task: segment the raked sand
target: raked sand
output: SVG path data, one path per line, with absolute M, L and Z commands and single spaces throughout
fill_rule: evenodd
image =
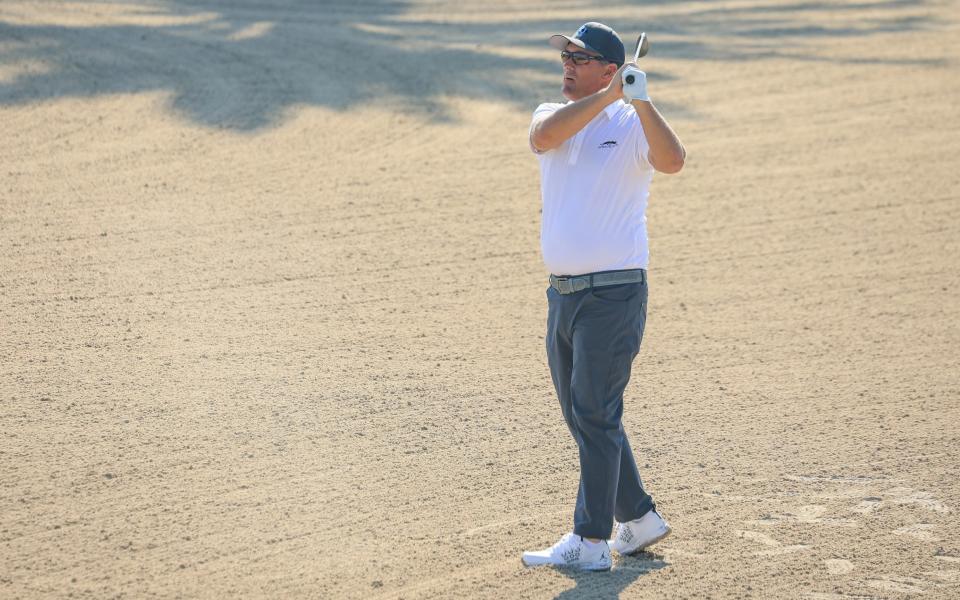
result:
M 512 598 L 957 598 L 960 591 L 960 9 L 955 0 L 838 2 L 761 0 L 644 3 L 426 0 L 68 2 L 3 0 L 0 14 L 0 598 Z M 625 419 L 643 476 L 675 534 L 640 557 L 618 559 L 612 573 L 587 575 L 521 567 L 521 550 L 548 545 L 569 529 L 578 476 L 576 451 L 553 396 L 543 345 L 546 275 L 539 256 L 539 181 L 525 135 L 535 105 L 559 99 L 559 61 L 544 40 L 589 20 L 607 21 L 631 40 L 648 31 L 650 93 L 689 149 L 684 171 L 655 179 L 648 215 L 652 247 L 647 332 L 626 397 Z

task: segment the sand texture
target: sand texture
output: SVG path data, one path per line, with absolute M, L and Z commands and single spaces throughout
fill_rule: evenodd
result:
M 685 2 L 374 0 L 167 0 L 118 2 L 2 0 L 0 21 L 0 598 L 625 598 L 958 598 L 960 590 L 960 9 L 956 0 L 748 0 Z M 578 475 L 576 451 L 556 404 L 544 353 L 546 274 L 539 255 L 539 175 L 526 141 L 530 115 L 540 101 L 560 101 L 560 60 L 544 40 L 592 19 L 608 22 L 630 39 L 649 33 L 649 92 L 690 153 L 683 173 L 656 177 L 648 214 L 652 252 L 648 327 L 626 396 L 624 421 L 647 486 L 676 531 L 646 554 L 617 560 L 611 573 L 587 575 L 521 567 L 521 551 L 549 545 L 570 528 Z

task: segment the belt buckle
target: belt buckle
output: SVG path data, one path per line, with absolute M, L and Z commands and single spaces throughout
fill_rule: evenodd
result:
M 573 293 L 573 286 L 570 277 L 556 277 L 555 280 L 556 287 L 559 292 L 564 295 L 568 294 Z

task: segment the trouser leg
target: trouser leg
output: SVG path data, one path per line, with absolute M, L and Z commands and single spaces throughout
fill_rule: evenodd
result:
M 622 523 L 639 518 L 651 510 L 655 509 L 655 504 L 651 496 L 645 492 L 632 450 L 625 432 L 622 439 L 619 476 L 614 513 L 616 520 Z
M 584 444 L 574 416 L 572 397 L 572 383 L 574 364 L 572 333 L 573 317 L 583 297 L 582 293 L 573 296 L 560 294 L 548 288 L 548 308 L 547 331 L 545 340 L 549 367 L 562 414 L 570 432 L 580 450 L 582 459 Z M 582 467 L 575 514 L 584 510 L 584 499 L 588 495 L 584 487 L 585 486 Z M 586 537 L 606 537 L 599 535 L 586 535 Z
M 656 508 L 653 499 L 644 489 L 631 446 L 624 432 L 621 450 L 620 472 L 615 507 L 615 519 L 620 522 L 625 522 L 639 518 L 651 510 Z M 636 329 L 639 337 L 637 344 L 638 348 L 642 341 L 645 325 L 648 296 L 648 287 L 644 284 L 641 294 L 642 302 Z
M 623 392 L 629 380 L 632 362 L 639 350 L 645 318 L 646 284 L 629 284 L 590 290 L 578 306 L 571 329 L 573 357 L 569 396 L 574 430 L 578 445 L 581 471 L 581 479 L 574 519 L 574 532 L 585 537 L 604 538 L 610 534 L 616 507 L 623 507 L 624 513 L 647 509 L 653 502 L 643 490 L 632 453 L 621 424 L 623 408 Z
M 548 299 L 548 309 L 547 330 L 545 338 L 548 362 L 550 369 L 551 375 L 563 416 L 572 435 L 579 445 L 578 434 L 574 425 L 572 409 L 571 393 L 571 382 L 573 370 L 573 349 L 569 334 L 570 330 L 566 325 L 568 309 L 571 304 L 571 298 L 562 296 L 548 287 L 547 295 Z

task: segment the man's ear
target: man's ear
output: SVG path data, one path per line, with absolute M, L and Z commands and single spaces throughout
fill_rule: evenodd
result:
M 603 76 L 607 80 L 612 80 L 613 76 L 617 71 L 619 67 L 614 63 L 606 63 L 606 69 Z

